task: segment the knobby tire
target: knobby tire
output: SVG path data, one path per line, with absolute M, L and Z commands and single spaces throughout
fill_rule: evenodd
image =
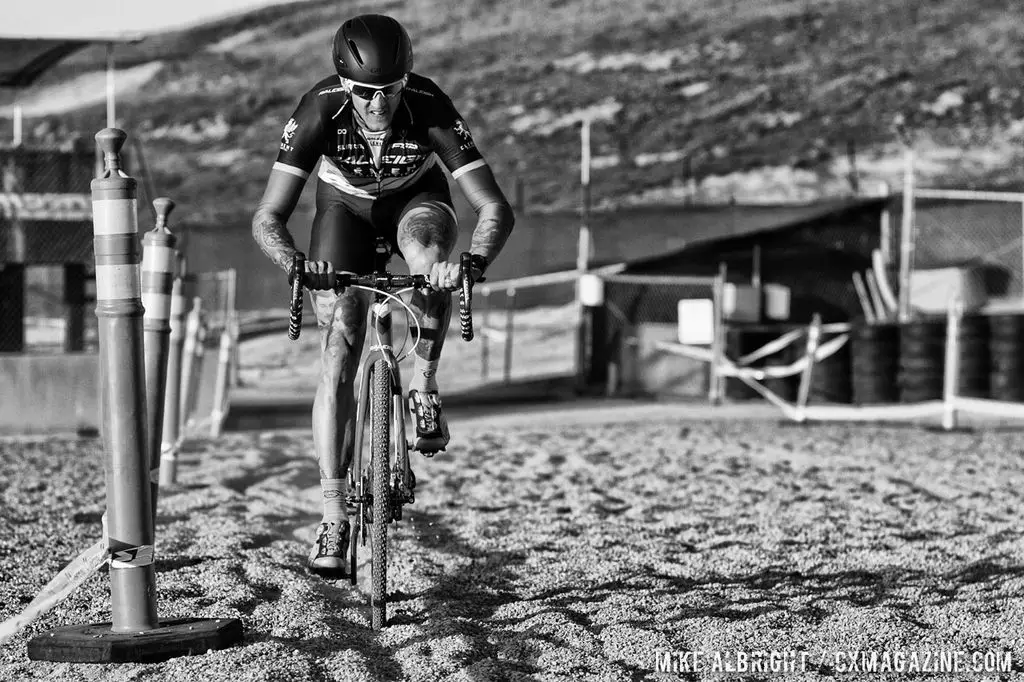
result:
M 390 371 L 385 360 L 378 360 L 373 367 L 370 386 L 371 414 L 371 474 L 372 504 L 371 547 L 371 618 L 373 630 L 381 629 L 386 623 L 387 552 L 387 528 L 390 517 L 389 465 L 391 409 L 392 403 Z

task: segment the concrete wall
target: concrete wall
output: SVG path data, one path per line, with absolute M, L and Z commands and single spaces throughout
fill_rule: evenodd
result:
M 100 421 L 98 370 L 98 356 L 94 353 L 54 355 L 0 354 L 0 435 L 88 431 L 99 432 Z

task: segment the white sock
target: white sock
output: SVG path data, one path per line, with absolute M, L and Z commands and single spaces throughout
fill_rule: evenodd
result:
M 332 478 L 328 479 L 320 478 L 322 492 L 324 509 L 323 521 L 333 520 L 336 521 L 347 518 L 347 509 L 345 499 L 347 492 L 347 480 L 344 478 Z
M 439 360 L 426 360 L 415 354 L 415 359 L 410 386 L 410 390 L 416 390 L 422 392 L 434 392 L 439 391 L 436 376 Z

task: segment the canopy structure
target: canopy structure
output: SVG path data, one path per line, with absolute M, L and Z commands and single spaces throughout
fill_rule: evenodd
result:
M 91 44 L 102 43 L 107 45 L 107 127 L 115 127 L 114 70 L 113 48 L 115 44 L 137 42 L 143 39 L 143 34 L 110 34 L 103 35 L 60 37 L 41 37 L 9 35 L 0 35 L 0 87 L 21 89 L 31 86 L 45 72 L 76 51 Z M 15 143 L 20 143 L 20 110 L 15 106 Z

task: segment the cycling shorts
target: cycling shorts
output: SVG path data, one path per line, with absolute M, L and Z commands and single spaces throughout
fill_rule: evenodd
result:
M 388 240 L 395 255 L 402 257 L 397 240 L 397 227 L 403 216 L 411 209 L 427 201 L 441 202 L 454 210 L 449 186 L 442 170 L 436 166 L 410 186 L 374 199 L 351 196 L 320 180 L 316 190 L 316 211 L 312 228 L 308 259 L 313 260 L 330 261 L 336 271 L 347 271 L 359 274 L 370 274 L 374 269 L 376 237 L 381 236 Z

